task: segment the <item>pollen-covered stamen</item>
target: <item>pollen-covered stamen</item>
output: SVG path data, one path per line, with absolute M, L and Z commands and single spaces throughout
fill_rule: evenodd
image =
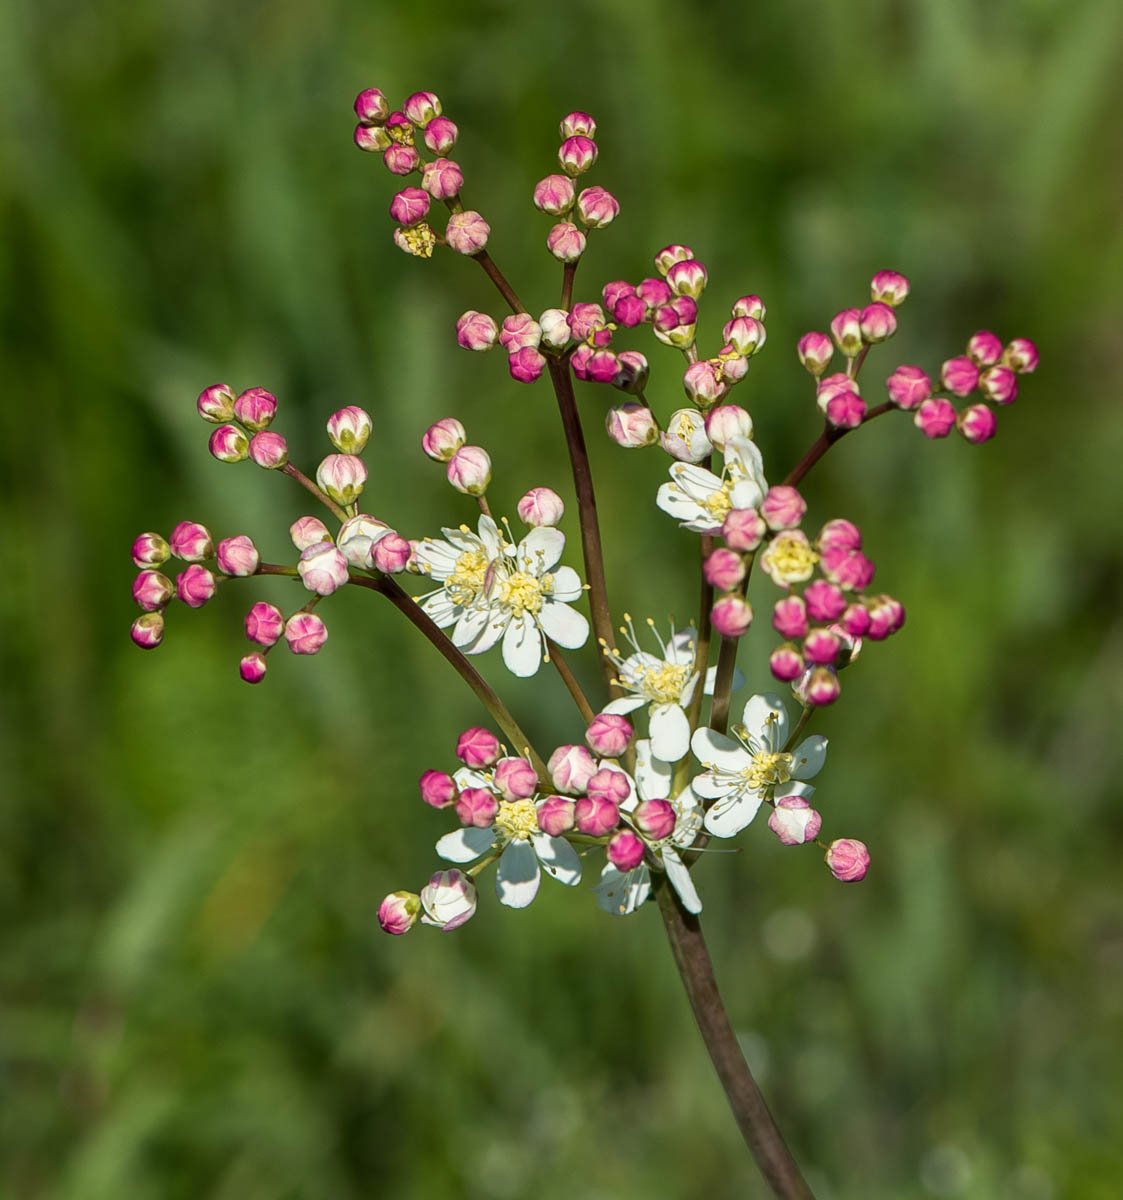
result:
M 537 817 L 537 809 L 533 799 L 522 799 L 510 802 L 501 802 L 493 823 L 495 832 L 504 843 L 515 841 L 526 842 L 534 834 L 540 832 Z
M 463 606 L 469 604 L 482 590 L 488 565 L 487 553 L 482 546 L 462 552 L 457 558 L 453 569 L 444 584 L 449 597 L 454 604 Z
M 712 492 L 699 502 L 704 509 L 718 522 L 723 522 L 725 518 L 732 509 L 732 505 L 729 494 L 731 484 L 727 480 L 721 487 Z
M 759 747 L 759 743 L 751 739 L 747 729 L 742 725 L 736 725 L 731 731 L 751 754 L 751 762 L 739 772 L 739 776 L 753 790 L 760 790 L 789 782 L 794 762 L 794 755 L 782 751 L 776 752 Z M 767 743 L 772 744 L 771 727 L 777 720 L 775 714 L 770 714 L 766 720 Z
M 658 666 L 645 669 L 639 679 L 626 685 L 633 690 L 638 691 L 657 704 L 671 704 L 679 702 L 687 678 L 691 669 L 689 665 L 676 666 L 669 663 L 663 663 Z
M 508 606 L 518 615 L 525 612 L 537 617 L 543 605 L 543 592 L 548 594 L 552 585 L 552 576 L 546 575 L 539 579 L 523 571 L 515 571 L 500 582 L 498 590 L 498 600 Z
M 401 227 L 394 232 L 394 239 L 401 249 L 414 256 L 424 258 L 431 258 L 437 239 L 433 231 L 426 223 L 422 222 L 412 227 Z

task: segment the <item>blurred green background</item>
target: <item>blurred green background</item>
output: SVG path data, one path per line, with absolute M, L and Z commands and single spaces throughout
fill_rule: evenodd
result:
M 872 0 L 710 5 L 699 13 L 659 0 L 598 5 L 282 3 L 8 0 L 0 9 L 4 513 L 0 850 L 0 1193 L 12 1200 L 213 1197 L 219 1200 L 762 1196 L 711 1071 L 652 910 L 624 922 L 548 882 L 529 913 L 501 911 L 485 883 L 478 918 L 453 936 L 384 937 L 374 918 L 382 894 L 426 880 L 446 821 L 416 799 L 420 770 L 449 764 L 457 732 L 484 714 L 428 647 L 372 594 L 338 596 L 325 605 L 332 640 L 315 661 L 277 655 L 261 688 L 238 681 L 242 611 L 256 598 L 292 599 L 284 580 L 244 584 L 197 613 L 175 610 L 158 654 L 130 645 L 129 544 L 138 532 L 197 518 L 222 536 L 249 531 L 270 559 L 291 557 L 286 525 L 309 507 L 289 480 L 212 461 L 193 397 L 214 380 L 273 389 L 296 461 L 309 470 L 328 448 L 321 424 L 332 408 L 357 402 L 375 413 L 366 508 L 415 536 L 471 514 L 415 446 L 429 421 L 454 412 L 494 455 L 497 509 L 540 482 L 570 494 L 550 389 L 514 386 L 501 358 L 459 352 L 450 330 L 464 308 L 501 309 L 481 273 L 461 259 L 408 260 L 390 244 L 391 177 L 350 145 L 354 93 L 435 89 L 459 127 L 467 197 L 492 223 L 492 253 L 536 311 L 556 302 L 559 275 L 528 193 L 554 166 L 557 119 L 574 107 L 596 115 L 601 159 L 590 179 L 618 194 L 622 217 L 593 243 L 578 276 L 581 299 L 612 277 L 640 278 L 663 243 L 685 240 L 710 268 L 700 336 L 712 353 L 729 302 L 752 290 L 769 304 L 769 344 L 741 389 L 775 480 L 819 428 L 793 342 L 863 296 L 874 269 L 900 268 L 914 284 L 898 336 L 865 366 L 868 395 L 899 361 L 935 367 L 980 326 L 1037 340 L 1043 363 L 986 447 L 926 442 L 905 419 L 888 418 L 835 449 L 806 485 L 814 520 L 844 514 L 861 522 L 882 583 L 909 606 L 906 631 L 848 672 L 843 700 L 816 723 L 833 741 L 819 793 L 828 833 L 866 839 L 875 865 L 862 887 L 835 884 L 814 852 L 783 849 L 761 825 L 697 868 L 708 936 L 735 1027 L 820 1200 L 944 1196 L 1009 1200 L 1114 1199 L 1123 1181 L 1123 918 L 1119 890 L 1123 525 L 1119 496 L 1123 158 L 1118 133 L 1123 10 L 1117 0 Z M 617 613 L 693 615 L 692 540 L 653 508 L 666 457 L 619 451 L 598 434 L 606 396 L 589 387 L 579 397 L 590 431 Z M 495 656 L 482 663 L 541 746 L 578 738 L 579 726 L 554 676 L 513 687 Z M 656 366 L 650 398 L 664 414 L 679 403 L 677 354 L 635 335 Z M 760 620 L 742 654 L 751 685 L 763 686 L 770 629 Z

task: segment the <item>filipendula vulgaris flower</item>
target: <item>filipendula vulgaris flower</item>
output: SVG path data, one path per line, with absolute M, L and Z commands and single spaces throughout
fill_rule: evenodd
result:
M 668 798 L 673 784 L 673 767 L 653 755 L 651 741 L 645 739 L 636 742 L 636 773 L 632 795 L 621 806 L 621 814 L 643 839 L 652 858 L 663 868 L 687 911 L 698 914 L 702 909 L 702 904 L 680 852 L 692 845 L 701 827 L 703 814 L 701 802 L 689 785 L 674 799 Z M 625 872 L 608 861 L 594 890 L 600 908 L 613 915 L 630 915 L 648 898 L 651 888 L 650 868 L 645 861 Z M 645 810 L 661 804 L 669 804 L 673 821 L 669 834 L 645 819 Z
M 487 610 L 483 602 L 484 583 L 490 563 L 504 552 L 504 539 L 494 520 L 483 514 L 478 523 L 478 534 L 472 533 L 468 526 L 462 525 L 459 529 L 443 528 L 444 539 L 424 538 L 418 546 L 416 557 L 419 571 L 441 584 L 440 588 L 420 598 L 420 605 L 439 627 L 455 626 L 450 638 L 456 646 L 464 648 L 478 636 L 486 622 Z
M 691 748 L 704 769 L 689 785 L 697 796 L 713 802 L 706 812 L 704 822 L 706 830 L 717 837 L 733 837 L 751 822 L 761 804 L 792 795 L 810 796 L 815 789 L 802 781 L 819 773 L 825 759 L 828 740 L 818 734 L 810 736 L 792 750 L 785 750 L 788 734 L 788 716 L 780 697 L 770 693 L 752 696 L 745 707 L 741 724 L 732 727 L 735 740 L 708 728 L 698 728 L 692 737 Z
M 677 519 L 681 527 L 703 534 L 719 534 L 726 515 L 733 509 L 751 509 L 760 506 L 768 489 L 764 475 L 762 457 L 755 443 L 746 439 L 730 439 L 724 450 L 725 465 L 721 477 L 700 466 L 677 461 L 670 469 L 671 482 L 661 485 L 657 494 L 658 507 Z

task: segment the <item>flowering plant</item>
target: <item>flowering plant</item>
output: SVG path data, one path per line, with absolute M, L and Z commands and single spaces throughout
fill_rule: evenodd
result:
M 820 841 L 823 819 L 811 803 L 827 754 L 827 738 L 805 731 L 817 712 L 840 698 L 842 676 L 867 645 L 897 633 L 906 616 L 899 600 L 872 587 L 875 571 L 856 523 L 841 517 L 809 523 L 799 483 L 835 442 L 881 415 L 901 410 L 929 440 L 957 433 L 976 444 L 995 435 L 996 409 L 1015 400 L 1019 377 L 1038 365 L 1033 343 L 979 332 L 933 376 L 914 364 L 891 369 L 882 402 L 868 405 L 858 378 L 872 347 L 892 337 L 909 280 L 893 270 L 873 275 L 870 303 L 837 312 L 827 333 L 807 332 L 796 347 L 824 422 L 817 440 L 780 480 L 758 446 L 750 411 L 730 398 L 766 341 L 765 304 L 751 293 L 736 300 L 708 358 L 698 342 L 699 308 L 708 273 L 689 247 L 675 243 L 654 254 L 655 274 L 638 282 L 608 281 L 591 300 L 575 300 L 576 272 L 593 234 L 614 222 L 620 205 L 603 186 L 576 186 L 597 160 L 596 124 L 587 113 L 569 113 L 560 124 L 559 169 L 535 185 L 532 203 L 553 221 L 545 245 L 563 267 L 559 304 L 533 316 L 488 253 L 489 223 L 463 203 L 464 172 L 450 157 L 459 133 L 432 92 L 414 93 L 395 111 L 380 90 L 368 88 L 356 99 L 355 145 L 380 157 L 391 174 L 419 180 L 398 190 L 390 205 L 396 246 L 419 259 L 450 251 L 477 262 L 511 312 L 501 320 L 473 309 L 456 321 L 456 342 L 473 353 L 502 348 L 512 379 L 530 385 L 546 376 L 557 400 L 572 470 L 585 582 L 568 560 L 560 492 L 544 484 L 527 490 L 514 507 L 525 534 L 491 512 L 492 458 L 452 415 L 424 430 L 420 447 L 475 510 L 471 524 L 402 532 L 363 509 L 368 475 L 361 456 L 374 428 L 370 414 L 351 405 L 326 421 L 333 449 L 309 477 L 290 460 L 287 440 L 272 428 L 279 404 L 267 389 L 211 385 L 197 399 L 198 413 L 214 426 L 209 451 L 223 463 L 252 462 L 295 480 L 333 517 L 335 530 L 312 514 L 291 524 L 295 562 L 263 563 L 250 535 L 215 538 L 201 522 L 182 520 L 167 537 L 148 531 L 134 541 L 134 643 L 158 647 L 174 602 L 198 609 L 232 579 L 283 575 L 302 587 L 301 603 L 290 611 L 260 599 L 246 613 L 241 678 L 256 685 L 266 677 L 269 653 L 284 640 L 295 654 L 316 654 L 329 638 L 320 603 L 346 585 L 382 594 L 426 637 L 480 699 L 494 727 L 474 726 L 459 734 L 453 763 L 423 770 L 419 797 L 456 823 L 436 840 L 436 855 L 448 865 L 417 890 L 393 891 L 379 904 L 378 922 L 390 934 L 404 934 L 419 923 L 452 932 L 477 912 L 477 879 L 493 867 L 498 902 L 523 909 L 536 897 L 544 874 L 571 888 L 586 880 L 606 913 L 626 917 L 655 900 L 704 1039 L 748 1143 L 778 1196 L 810 1195 L 748 1071 L 722 1006 L 697 916 L 704 906 L 691 869 L 713 839 L 737 838 L 765 807 L 768 829 L 786 846 L 817 844 L 833 877 L 851 883 L 864 878 L 871 858 L 863 842 L 843 835 Z M 651 477 L 651 501 L 698 545 L 700 605 L 695 624 L 663 633 L 652 616 L 641 627 L 623 613 L 627 652 L 618 648 L 606 585 L 599 520 L 574 381 L 589 385 L 589 400 L 606 399 L 605 432 L 622 449 L 657 447 L 673 461 Z M 510 674 L 531 678 L 549 663 L 575 702 L 582 739 L 537 748 L 472 660 L 494 651 Z M 739 642 L 754 620 L 747 587 L 757 562 L 774 588 L 770 671 L 799 709 L 794 725 L 780 694 L 753 695 L 734 709 Z M 644 352 L 620 344 L 647 325 L 680 375 L 687 404 L 661 419 L 645 398 L 650 366 Z M 586 650 L 598 658 L 604 687 L 590 699 L 562 652 Z M 172 558 L 186 564 L 173 581 L 165 570 Z

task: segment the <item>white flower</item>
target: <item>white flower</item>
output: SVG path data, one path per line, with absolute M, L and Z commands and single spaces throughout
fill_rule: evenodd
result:
M 762 456 L 755 443 L 746 439 L 731 439 L 724 448 L 725 465 L 721 478 L 700 466 L 679 462 L 670 467 L 671 482 L 661 485 L 657 494 L 657 506 L 677 519 L 681 527 L 703 534 L 719 533 L 726 516 L 732 509 L 750 509 L 760 505 L 768 488 L 763 472 Z
M 478 635 L 486 622 L 487 610 L 483 600 L 484 586 L 489 564 L 504 552 L 504 539 L 493 519 L 485 515 L 480 517 L 477 536 L 465 525 L 458 529 L 442 528 L 445 540 L 426 538 L 418 546 L 416 556 L 418 570 L 444 586 L 420 598 L 419 604 L 439 627 L 455 626 L 450 640 L 462 649 Z
M 689 786 L 670 802 L 676 811 L 676 822 L 671 836 L 661 841 L 653 841 L 644 837 L 654 858 L 661 863 L 687 911 L 697 913 L 703 909 L 688 869 L 682 861 L 679 851 L 693 844 L 702 824 L 702 805 Z M 647 898 L 651 890 L 650 870 L 645 862 L 625 873 L 609 862 L 602 871 L 600 880 L 594 889 L 600 907 L 613 915 L 627 915 L 635 911 Z M 632 796 L 620 806 L 625 818 L 635 809 L 639 801 L 667 798 L 673 784 L 673 770 L 670 765 L 654 757 L 651 752 L 651 742 L 645 739 L 636 743 L 636 777 Z
M 696 795 L 715 802 L 705 813 L 704 826 L 714 836 L 732 837 L 750 823 L 762 802 L 790 795 L 810 796 L 815 789 L 801 782 L 817 774 L 826 759 L 827 739 L 815 734 L 790 751 L 784 750 L 788 736 L 788 717 L 782 702 L 775 694 L 754 695 L 745 706 L 742 725 L 732 727 L 736 741 L 706 727 L 694 731 L 692 749 L 705 771 L 690 783 Z
M 422 923 L 436 926 L 447 932 L 455 929 L 471 918 L 477 907 L 476 890 L 471 880 L 457 870 L 435 873 L 419 895 L 424 912 L 421 918 Z

